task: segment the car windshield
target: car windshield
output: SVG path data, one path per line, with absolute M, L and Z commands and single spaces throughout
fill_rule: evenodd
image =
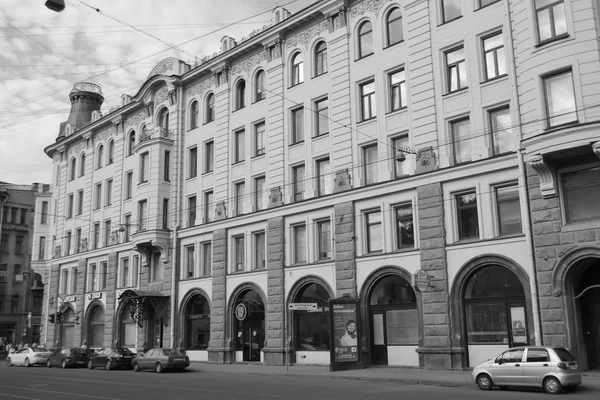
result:
M 44 348 L 36 347 L 37 348 L 32 348 L 32 351 L 37 353 L 42 352 L 48 352 L 48 350 Z
M 121 354 L 128 355 L 134 354 L 127 348 L 115 348 L 113 350 Z
M 168 356 L 169 355 L 173 355 L 175 356 L 182 355 L 178 350 L 174 349 L 163 349 L 164 354 Z
M 565 348 L 555 348 L 554 350 L 562 362 L 563 361 L 575 361 L 575 359 L 573 355 Z

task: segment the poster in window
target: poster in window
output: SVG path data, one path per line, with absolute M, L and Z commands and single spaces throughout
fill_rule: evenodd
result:
M 358 339 L 359 335 L 358 328 L 358 321 L 357 302 L 332 303 L 331 310 L 333 334 L 333 363 L 359 362 L 359 354 Z
M 511 307 L 511 316 L 512 338 L 513 344 L 520 343 L 527 343 L 526 323 L 525 318 L 525 312 L 523 306 L 519 306 L 517 307 Z

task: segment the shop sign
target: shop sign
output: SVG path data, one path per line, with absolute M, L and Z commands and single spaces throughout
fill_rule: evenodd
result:
M 414 287 L 421 292 L 425 292 L 426 291 L 430 288 L 431 284 L 431 278 L 427 272 L 428 271 L 422 270 L 424 269 L 420 269 L 415 273 L 414 278 Z
M 317 303 L 288 303 L 288 308 L 289 310 L 302 311 L 309 311 L 317 309 Z
M 525 311 L 523 306 L 518 306 L 512 307 L 510 309 L 512 329 L 512 340 L 513 344 L 526 344 L 527 342 L 526 326 L 525 315 Z
M 88 300 L 91 300 L 98 299 L 102 298 L 102 293 L 100 292 L 95 292 L 97 293 L 92 293 L 88 294 Z
M 235 311 L 235 315 L 238 320 L 243 321 L 246 317 L 248 313 L 247 307 L 242 303 L 241 303 L 237 305 Z
M 76 302 L 76 296 L 69 296 L 65 298 L 64 302 Z
M 360 349 L 359 342 L 360 334 L 358 304 L 356 299 L 349 297 L 344 297 L 332 300 L 331 299 L 329 308 L 331 324 L 331 334 L 333 345 L 331 351 L 331 364 L 358 364 L 360 361 Z

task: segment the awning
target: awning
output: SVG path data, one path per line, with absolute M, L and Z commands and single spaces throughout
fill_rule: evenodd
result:
M 155 297 L 169 297 L 158 291 L 127 289 L 119 296 L 119 300 L 130 299 L 144 298 Z
M 140 290 L 128 289 L 121 294 L 118 299 L 124 307 L 128 307 L 131 318 L 141 327 L 143 327 L 143 321 L 147 319 L 149 311 L 154 310 L 155 315 L 161 318 L 162 324 L 167 326 L 169 321 L 169 297 L 158 291 Z

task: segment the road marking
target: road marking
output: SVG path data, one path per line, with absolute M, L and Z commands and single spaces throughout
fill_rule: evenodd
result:
M 31 400 L 43 400 L 39 398 L 34 398 L 30 397 L 20 396 L 14 395 L 3 393 L 2 396 L 7 396 L 17 398 Z
M 90 395 L 74 393 L 63 392 L 47 390 L 48 389 L 35 389 L 24 387 L 15 387 L 4 385 L 0 385 L 0 387 L 15 389 L 34 391 L 48 393 L 60 394 L 74 396 L 90 398 L 102 399 L 107 400 L 123 400 L 125 399 L 118 398 L 106 397 Z M 41 400 L 40 398 L 35 400 Z

